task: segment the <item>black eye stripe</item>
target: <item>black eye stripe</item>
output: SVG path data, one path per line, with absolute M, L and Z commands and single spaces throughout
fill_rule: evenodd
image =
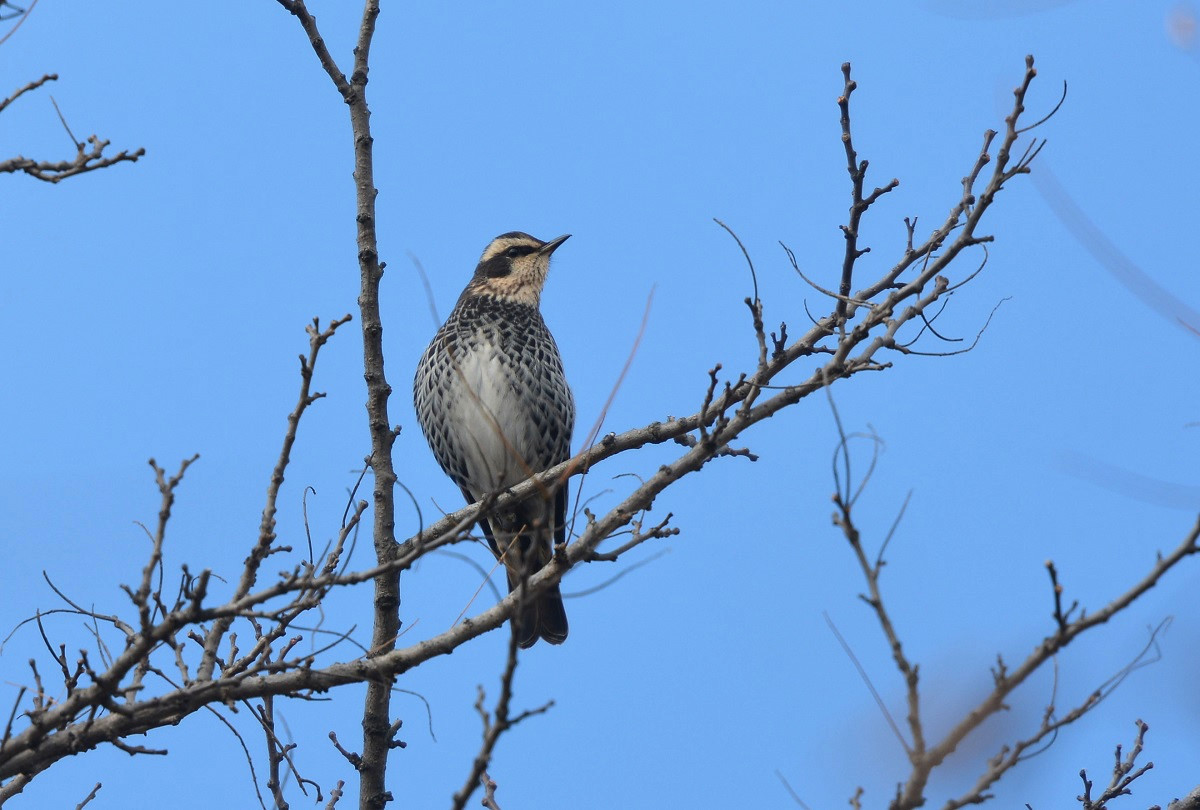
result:
M 480 265 L 485 275 L 491 278 L 497 278 L 509 275 L 512 269 L 510 260 L 504 255 L 500 255 L 492 258 Z
M 511 274 L 515 260 L 521 257 L 537 253 L 541 247 L 541 243 L 526 235 L 514 233 L 510 236 L 521 237 L 534 243 L 525 242 L 514 244 L 510 244 L 502 250 L 498 250 L 479 264 L 476 270 L 477 274 L 491 278 L 502 278 Z M 499 236 L 496 241 L 505 238 Z

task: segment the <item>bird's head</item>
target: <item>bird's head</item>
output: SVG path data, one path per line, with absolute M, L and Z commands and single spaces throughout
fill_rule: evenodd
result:
M 465 294 L 487 295 L 535 306 L 539 304 L 552 253 L 569 238 L 569 234 L 544 242 L 522 232 L 510 232 L 495 238 L 484 251 Z

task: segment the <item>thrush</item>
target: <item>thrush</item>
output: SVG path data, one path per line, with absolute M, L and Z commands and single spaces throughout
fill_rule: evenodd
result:
M 469 283 L 420 360 L 414 378 L 414 399 L 418 422 L 440 466 L 459 487 L 470 504 L 568 459 L 574 422 L 574 400 L 564 374 L 559 350 L 540 313 L 540 299 L 552 254 L 570 235 L 544 242 L 522 232 L 509 232 L 494 239 L 485 249 Z M 554 544 L 565 540 L 568 491 L 565 484 L 488 515 L 479 524 L 494 555 L 505 564 L 510 593 L 552 559 Z M 564 642 L 569 627 L 557 584 L 539 595 L 523 600 L 511 624 L 520 646 L 527 649 L 541 638 L 554 645 Z

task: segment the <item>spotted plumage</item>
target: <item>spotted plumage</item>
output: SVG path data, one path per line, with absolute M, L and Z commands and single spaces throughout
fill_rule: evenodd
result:
M 569 236 L 545 242 L 518 231 L 499 235 L 485 250 L 473 276 L 444 325 L 438 331 L 419 362 L 414 381 L 414 400 L 419 423 L 439 464 L 472 503 L 569 458 L 575 405 L 564 375 L 559 351 L 541 316 L 539 305 L 551 255 Z M 567 487 L 563 485 L 482 520 L 480 525 L 494 554 L 505 563 L 510 592 L 550 561 L 554 543 L 566 540 Z M 555 645 L 564 641 L 569 630 L 559 590 L 556 585 L 522 607 L 512 624 L 520 646 L 529 648 L 540 637 Z

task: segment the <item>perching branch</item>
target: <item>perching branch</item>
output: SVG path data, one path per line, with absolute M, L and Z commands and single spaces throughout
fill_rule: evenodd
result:
M 939 302 L 950 282 L 944 276 L 958 252 L 986 238 L 975 233 L 982 216 L 1006 181 L 1027 170 L 1034 148 L 1012 167 L 1008 165 L 1025 91 L 1034 74 L 1030 65 L 995 160 L 983 151 L 964 183 L 964 196 L 944 225 L 917 248 L 907 248 L 900 262 L 846 303 L 844 320 L 838 307 L 762 361 L 761 350 L 753 368 L 724 381 L 715 372 L 695 399 L 701 408 L 693 414 L 606 437 L 576 457 L 505 492 L 455 512 L 398 545 L 394 540 L 393 473 L 390 456 L 394 433 L 387 416 L 388 385 L 383 374 L 378 288 L 382 267 L 376 255 L 370 142 L 365 94 L 368 49 L 378 5 L 367 2 L 352 77 L 343 84 L 303 3 L 288 2 L 350 109 L 355 133 L 362 314 L 374 485 L 373 528 L 378 559 L 371 569 L 346 572 L 333 565 L 341 546 L 314 564 L 306 559 L 272 583 L 258 586 L 260 563 L 268 554 L 289 553 L 273 541 L 274 497 L 295 435 L 293 419 L 271 484 L 258 542 L 232 598 L 220 605 L 209 604 L 209 572 L 186 573 L 177 596 L 149 615 L 157 620 L 88 687 L 80 687 L 61 702 L 35 710 L 36 723 L 11 735 L 1 750 L 0 779 L 37 770 L 67 754 L 175 721 L 208 703 L 302 695 L 342 684 L 368 682 L 369 690 L 360 774 L 362 794 L 374 807 L 387 803 L 384 760 L 393 743 L 387 696 L 393 677 L 503 624 L 517 607 L 514 594 L 414 646 L 398 648 L 397 576 L 430 552 L 466 540 L 478 517 L 561 484 L 562 478 L 650 444 L 681 443 L 677 457 L 645 477 L 610 510 L 590 520 L 579 536 L 526 584 L 530 597 L 556 582 L 574 565 L 619 556 L 598 547 L 631 525 L 673 484 L 726 454 L 747 430 L 809 396 L 858 373 L 888 368 L 878 355 L 895 346 L 901 330 Z M 368 657 L 321 665 L 313 654 L 264 658 L 299 614 L 316 606 L 329 589 L 368 581 L 374 580 L 376 616 Z M 118 687 L 142 659 L 161 648 L 168 649 L 173 666 L 195 675 L 158 696 L 143 692 L 146 679 Z M 267 621 L 242 650 L 228 630 L 239 617 Z M 664 524 L 648 531 L 638 528 L 619 548 L 619 555 L 671 532 Z M 193 669 L 179 634 L 204 648 L 201 663 Z M 798 380 L 789 378 L 798 359 L 813 357 L 823 360 Z M 124 695 L 128 705 L 99 717 L 88 715 L 111 704 L 114 693 Z M 982 192 L 972 190 L 984 165 L 995 167 Z M 341 543 L 366 508 L 362 503 L 338 538 Z
M 395 677 L 506 623 L 524 600 L 559 582 L 570 568 L 598 560 L 615 560 L 643 544 L 675 534 L 665 519 L 652 525 L 644 517 L 660 494 L 722 456 L 754 456 L 744 449 L 746 430 L 861 372 L 884 370 L 913 352 L 909 342 L 929 332 L 949 294 L 969 281 L 978 268 L 959 269 L 958 255 L 993 238 L 978 231 L 984 215 L 1006 183 L 1026 173 L 1044 141 L 1019 147 L 1026 94 L 1036 74 L 1030 57 L 1003 134 L 989 131 L 946 221 L 921 241 L 911 220 L 902 254 L 892 266 L 852 295 L 859 260 L 868 250 L 859 245 L 860 226 L 874 202 L 897 187 L 896 181 L 866 194 L 865 168 L 851 137 L 849 98 L 855 87 L 846 64 L 839 106 L 852 195 L 841 278 L 828 313 L 800 335 L 790 335 L 784 322 L 768 347 L 755 269 L 742 246 L 756 288 L 748 302 L 757 355 L 746 370 L 723 377 L 718 363 L 689 397 L 696 412 L 605 437 L 570 460 L 436 521 L 402 542 L 396 542 L 392 448 L 397 432 L 389 418 L 390 387 L 384 374 L 379 288 L 384 268 L 377 251 L 372 144 L 366 90 L 378 0 L 366 0 L 349 78 L 339 69 L 303 0 L 278 0 L 299 22 L 319 61 L 348 107 L 354 137 L 357 239 L 372 492 L 373 566 L 352 572 L 342 564 L 342 551 L 369 505 L 352 499 L 336 540 L 324 554 L 297 557 L 275 535 L 277 500 L 304 410 L 321 395 L 308 391 L 312 370 L 324 332 L 310 329 L 310 355 L 301 361 L 301 400 L 289 417 L 283 448 L 270 481 L 257 539 L 231 597 L 217 604 L 209 593 L 212 572 L 183 569 L 175 595 L 164 589 L 162 549 L 170 503 L 163 509 L 138 589 L 128 591 L 136 619 L 85 610 L 63 594 L 67 612 L 95 623 L 98 646 L 105 650 L 100 627 L 121 641 L 97 668 L 83 652 L 76 661 L 44 635 L 61 687 L 50 688 L 36 667 L 0 743 L 0 797 L 19 792 L 29 780 L 61 758 L 108 743 L 139 754 L 156 753 L 124 742 L 124 738 L 179 721 L 201 708 L 252 700 L 268 741 L 269 791 L 282 804 L 282 782 L 291 771 L 290 748 L 274 737 L 274 697 L 304 699 L 345 684 L 368 683 L 362 754 L 343 752 L 360 775 L 360 801 L 364 807 L 382 807 L 392 799 L 385 782 L 387 754 L 398 746 L 399 721 L 391 718 L 390 691 Z M 588 518 L 581 532 L 518 592 L 415 644 L 400 648 L 398 576 L 427 554 L 470 539 L 470 529 L 481 518 L 558 486 L 613 457 L 668 442 L 680 448 L 668 463 L 636 479 L 611 510 Z M 868 603 L 876 612 L 910 693 L 907 730 L 914 772 L 893 806 L 916 807 L 923 801 L 927 776 L 1006 695 L 1072 639 L 1123 609 L 1184 558 L 1196 552 L 1196 533 L 1125 594 L 1086 619 L 1056 610 L 1056 628 L 1030 660 L 1013 672 L 997 671 L 994 691 L 962 725 L 930 745 L 922 721 L 917 664 L 907 658 L 878 586 L 883 551 L 871 561 L 853 523 L 850 480 L 838 503 L 840 524 L 868 580 Z M 295 622 L 334 589 L 371 581 L 375 612 L 367 653 L 333 659 L 352 631 L 332 632 L 326 648 L 302 652 Z M 464 804 L 482 780 L 487 800 L 496 803 L 484 776 L 498 737 L 525 715 L 507 717 L 515 655 L 511 652 L 495 711 L 484 715 L 484 744 L 459 795 Z M 277 575 L 267 576 L 263 562 L 274 554 L 294 562 Z M 173 496 L 178 482 L 158 472 L 159 485 Z M 330 793 L 329 807 L 342 797 L 340 786 Z M 1066 723 L 1059 718 L 1047 721 L 1052 731 Z M 1017 745 L 1036 745 L 1035 734 Z

